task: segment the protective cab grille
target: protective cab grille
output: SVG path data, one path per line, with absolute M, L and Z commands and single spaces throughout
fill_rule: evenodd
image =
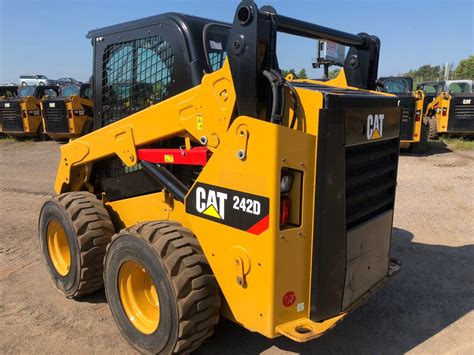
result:
M 397 139 L 390 140 L 347 147 L 345 155 L 346 161 L 346 229 L 347 231 L 382 213 L 393 208 L 395 195 L 398 146 Z
M 103 55 L 102 92 L 102 126 L 107 125 L 161 101 L 169 96 L 168 87 L 171 81 L 171 77 L 174 61 L 174 57 L 171 46 L 159 36 L 145 38 L 109 45 L 105 50 Z
M 0 105 L 0 119 L 2 124 L 2 128 L 4 132 L 19 132 L 23 131 L 23 125 L 20 111 L 20 107 L 19 102 L 11 101 L 3 101 Z M 8 105 L 10 107 L 4 107 Z
M 43 112 L 45 124 L 45 131 L 49 133 L 69 133 L 68 120 L 67 116 L 66 107 L 64 101 L 45 101 L 43 104 Z

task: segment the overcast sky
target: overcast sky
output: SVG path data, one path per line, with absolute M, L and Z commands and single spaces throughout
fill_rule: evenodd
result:
M 85 35 L 89 30 L 170 11 L 186 13 L 231 22 L 238 0 L 79 0 L 0 0 L 0 82 L 18 82 L 19 74 L 44 74 L 52 78 L 68 76 L 87 81 L 92 71 L 92 47 Z M 473 0 L 402 0 L 396 1 L 384 0 L 330 1 L 268 0 L 256 2 L 260 6 L 267 4 L 274 6 L 278 13 L 353 33 L 365 32 L 379 36 L 382 42 L 379 75 L 386 75 L 402 73 L 424 64 L 440 65 L 445 62 L 456 63 L 474 53 L 474 15 Z M 310 77 L 318 76 L 311 68 L 311 59 L 316 56 L 316 45 L 314 41 L 283 35 L 278 44 L 279 63 L 282 68 L 306 68 Z

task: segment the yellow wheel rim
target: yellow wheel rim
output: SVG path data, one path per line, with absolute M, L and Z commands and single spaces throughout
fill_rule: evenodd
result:
M 53 220 L 48 224 L 47 231 L 47 239 L 48 251 L 50 259 L 57 272 L 62 276 L 66 276 L 69 272 L 71 267 L 71 261 L 70 250 L 67 237 L 65 232 L 61 224 L 57 220 Z
M 160 318 L 160 308 L 158 295 L 155 284 L 144 267 L 137 262 L 130 260 L 122 264 L 119 271 L 118 284 L 121 303 L 126 314 L 133 326 L 141 332 L 145 334 L 151 334 L 157 329 Z

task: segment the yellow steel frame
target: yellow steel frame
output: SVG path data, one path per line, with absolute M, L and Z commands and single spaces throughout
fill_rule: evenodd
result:
M 423 91 L 422 90 L 418 90 L 413 93 L 413 95 L 415 99 L 415 110 L 414 115 L 418 110 L 420 113 L 420 120 L 418 121 L 414 120 L 414 126 L 413 135 L 411 139 L 403 140 L 401 140 L 401 143 L 419 143 L 421 138 L 421 130 L 423 122 L 424 113 L 423 110 L 423 106 L 425 95 Z
M 297 89 L 302 109 L 298 112 L 296 129 L 289 129 L 291 109 L 286 111 L 283 125 L 276 125 L 250 117 L 241 116 L 233 119 L 236 98 L 229 65 L 226 60 L 223 68 L 211 74 L 205 75 L 200 85 L 162 102 L 75 140 L 61 147 L 61 157 L 55 187 L 57 193 L 79 190 L 87 185 L 91 164 L 97 160 L 116 155 L 128 166 L 137 165 L 137 147 L 174 136 L 185 135 L 197 142 L 204 135 L 213 154 L 196 181 L 270 198 L 269 228 L 257 236 L 187 213 L 182 203 L 171 199 L 163 192 L 110 202 L 104 199 L 118 228 L 150 220 L 176 220 L 192 230 L 198 239 L 210 264 L 225 298 L 222 314 L 249 329 L 270 337 L 284 335 L 298 341 L 305 341 L 317 337 L 329 329 L 346 314 L 339 315 L 322 323 L 311 322 L 309 315 L 310 301 L 317 139 L 319 111 L 323 104 L 323 95 L 316 91 Z M 290 168 L 302 172 L 301 226 L 279 230 L 280 173 L 281 168 Z M 284 306 L 282 299 L 291 290 L 297 300 L 290 306 Z M 344 76 L 330 82 L 321 82 L 322 85 L 347 86 Z M 238 159 L 236 152 L 241 149 L 245 151 L 245 159 Z M 245 278 L 245 285 L 237 282 L 238 278 Z M 296 330 L 303 326 L 307 331 L 301 333 Z

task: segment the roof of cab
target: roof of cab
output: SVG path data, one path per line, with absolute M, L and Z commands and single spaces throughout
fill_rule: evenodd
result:
M 171 13 L 166 13 L 135 20 L 100 28 L 89 31 L 86 36 L 88 38 L 94 38 L 132 30 L 145 27 L 151 26 L 164 21 L 174 22 L 181 27 L 186 28 L 186 24 L 191 22 L 204 24 L 211 23 L 227 25 L 230 24 L 223 22 L 184 14 L 169 12 Z

